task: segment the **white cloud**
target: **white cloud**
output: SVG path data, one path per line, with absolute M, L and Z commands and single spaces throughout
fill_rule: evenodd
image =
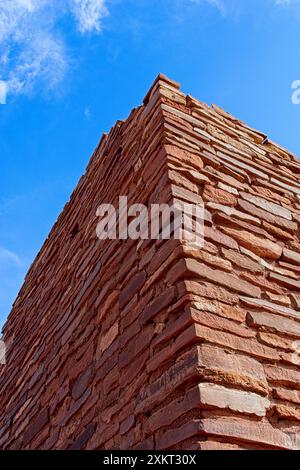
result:
M 84 115 L 87 120 L 90 120 L 92 117 L 92 113 L 90 107 L 86 107 L 84 110 Z
M 224 15 L 228 13 L 228 9 L 233 10 L 234 10 L 234 5 L 237 9 L 243 2 L 243 0 L 230 0 L 232 1 L 226 0 L 190 0 L 190 2 L 197 4 L 209 4 L 214 7 L 218 9 L 221 14 Z M 268 0 L 270 1 L 270 5 L 281 6 L 287 6 L 292 7 L 296 5 L 300 5 L 300 0 Z
M 41 85 L 48 90 L 53 90 L 64 78 L 69 65 L 69 60 L 63 32 L 60 20 L 67 15 L 72 18 L 77 30 L 80 34 L 97 34 L 102 31 L 104 18 L 108 15 L 107 0 L 0 0 L 0 82 L 5 82 L 8 96 L 12 94 L 23 94 L 31 92 Z M 184 0 L 195 4 L 210 5 L 215 8 L 224 16 L 231 16 L 242 3 L 242 0 Z M 270 5 L 277 8 L 299 6 L 300 0 L 269 0 Z
M 223 0 L 189 0 L 193 3 L 198 4 L 209 4 L 214 7 L 218 9 L 221 14 L 224 15 L 226 11 L 226 8 Z
M 297 7 L 297 10 L 299 10 L 300 2 L 300 0 L 275 0 L 276 5 L 277 5 L 285 7 L 291 7 L 289 8 Z
M 300 1 L 300 0 L 270 0 L 271 4 L 280 12 L 283 9 L 290 12 L 291 15 L 293 15 L 293 18 L 299 21 Z
M 108 12 L 106 5 L 105 0 L 71 0 L 71 8 L 74 15 L 78 23 L 78 28 L 81 33 L 94 32 L 94 31 L 99 32 L 101 29 L 102 23 L 102 19 L 107 16 Z
M 3 81 L 0 80 L 0 104 L 6 104 L 6 98 L 7 88 L 7 84 Z
M 19 256 L 11 251 L 4 248 L 0 247 L 0 261 L 1 265 L 9 263 L 14 265 L 20 267 L 22 266 L 22 262 Z
M 108 13 L 105 0 L 48 0 L 0 0 L 0 80 L 6 81 L 8 94 L 30 93 L 33 89 L 41 83 L 48 89 L 54 89 L 64 77 L 68 66 L 68 59 L 63 35 L 59 28 L 59 21 L 63 16 L 71 15 L 76 24 L 77 30 L 81 33 L 99 33 L 102 28 L 102 20 Z

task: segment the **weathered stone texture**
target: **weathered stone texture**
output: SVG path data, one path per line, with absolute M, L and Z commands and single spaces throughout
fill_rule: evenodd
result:
M 125 122 L 118 122 L 108 135 L 103 136 L 83 176 L 30 269 L 4 329 L 4 340 L 8 346 L 7 365 L 0 368 L 0 449 L 203 449 L 297 449 L 300 442 L 300 238 L 300 163 L 289 152 L 275 144 L 216 106 L 210 107 L 181 92 L 178 85 L 164 76 L 159 76 L 140 107 L 136 108 Z M 99 241 L 96 235 L 96 209 L 102 203 L 118 204 L 118 195 L 127 195 L 130 203 L 170 202 L 175 199 L 194 203 L 205 202 L 205 243 L 202 250 L 195 250 L 187 241 L 135 240 Z

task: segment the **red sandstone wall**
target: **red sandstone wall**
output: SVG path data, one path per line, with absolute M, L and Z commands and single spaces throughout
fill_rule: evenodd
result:
M 300 165 L 288 152 L 271 142 L 263 143 L 265 136 L 251 129 L 216 107 L 211 108 L 180 92 L 175 83 L 161 76 L 149 92 L 142 107 L 135 109 L 126 121 L 117 123 L 108 136 L 103 137 L 85 173 L 29 272 L 4 330 L 4 338 L 9 347 L 6 366 L 0 375 L 0 448 L 65 449 L 128 448 L 157 449 L 264 449 L 268 448 L 295 449 L 300 447 L 300 370 L 295 348 L 300 337 L 300 246 L 298 226 L 300 219 Z M 99 241 L 96 236 L 96 210 L 101 202 L 117 203 L 118 195 L 129 195 L 130 202 L 167 202 L 174 198 L 192 202 L 205 201 L 205 246 L 201 251 L 178 241 Z

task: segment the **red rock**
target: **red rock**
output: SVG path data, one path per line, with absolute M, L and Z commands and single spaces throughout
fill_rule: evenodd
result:
M 199 423 L 196 421 L 191 421 L 181 426 L 165 431 L 159 433 L 156 438 L 156 450 L 165 450 L 170 448 L 194 436 L 197 436 L 199 427 Z
M 140 317 L 140 324 L 143 325 L 148 322 L 153 320 L 154 317 L 162 310 L 169 306 L 175 299 L 175 289 L 176 288 L 172 287 L 167 290 L 160 296 L 158 297 L 150 304 L 145 308 Z
M 183 296 L 187 293 L 191 293 L 207 298 L 216 300 L 231 305 L 237 304 L 239 299 L 238 295 L 233 294 L 222 288 L 209 283 L 204 284 L 199 284 L 198 282 L 186 280 L 177 285 L 179 296 Z
M 119 365 L 120 369 L 126 366 L 139 354 L 144 351 L 145 348 L 149 346 L 154 333 L 154 329 L 151 324 L 142 330 L 141 333 L 130 342 L 120 354 L 119 359 Z
M 285 248 L 283 251 L 283 260 L 293 264 L 300 265 L 300 253 L 295 252 L 291 250 L 289 250 Z
M 228 409 L 234 412 L 262 417 L 266 415 L 266 410 L 269 408 L 270 404 L 269 400 L 251 392 L 247 392 L 230 388 L 226 388 L 215 384 L 205 383 L 198 386 L 200 394 L 200 406 L 214 407 L 222 409 Z
M 256 286 L 258 286 L 263 290 L 267 290 L 279 295 L 284 293 L 285 289 L 269 281 L 262 275 L 258 276 L 259 275 L 254 275 L 247 272 L 241 272 L 240 275 L 241 278 Z
M 246 201 L 239 199 L 237 205 L 240 210 L 255 217 L 259 217 L 262 220 L 268 223 L 278 227 L 288 232 L 295 233 L 297 230 L 297 224 L 289 220 L 274 215 L 264 210 L 260 209 L 256 206 Z
M 170 347 L 169 345 L 157 353 L 148 361 L 147 368 L 147 372 L 152 372 L 158 369 L 161 365 L 172 357 L 174 357 L 178 351 L 196 343 L 198 339 L 211 341 L 214 337 L 217 344 L 219 344 L 218 333 L 213 330 L 218 330 L 224 332 L 228 331 L 236 335 L 241 338 L 253 338 L 255 335 L 247 329 L 237 325 L 228 320 L 206 312 L 200 312 L 193 308 L 192 307 L 190 314 L 191 314 L 191 318 L 197 325 L 192 324 L 189 328 L 185 329 L 174 341 Z M 230 341 L 231 337 L 224 333 L 225 339 L 225 344 L 238 348 L 238 337 L 235 342 L 234 338 Z M 210 335 L 207 331 L 206 327 L 211 328 Z M 200 325 L 204 327 L 200 331 Z M 195 301 L 195 307 L 197 307 L 197 303 Z
M 135 417 L 132 415 L 128 416 L 120 425 L 120 434 L 125 434 L 134 426 L 135 422 Z
M 4 330 L 4 340 L 7 348 L 6 363 L 0 370 L 0 449 L 102 449 L 107 450 L 210 449 L 299 449 L 299 350 L 300 301 L 297 295 L 300 273 L 298 227 L 300 219 L 300 163 L 288 152 L 270 141 L 263 146 L 265 137 L 215 106 L 210 107 L 180 92 L 178 84 L 160 74 L 141 105 L 102 138 L 83 176 L 29 271 Z M 204 205 L 204 247 L 196 250 L 188 240 L 97 240 L 98 207 L 103 201 L 118 206 L 120 194 L 127 194 L 129 204 L 174 203 L 186 202 Z
M 209 308 L 205 308 L 205 304 L 203 305 L 197 301 L 193 301 L 192 306 L 198 310 L 192 309 L 192 317 L 195 322 L 209 327 L 223 331 L 227 331 L 237 335 L 241 337 L 251 338 L 255 336 L 254 332 L 246 328 L 242 327 L 225 318 L 221 318 L 214 314 L 215 313 L 222 315 L 221 309 L 217 307 L 215 311 L 212 310 L 213 313 L 208 313 Z M 234 314 L 231 315 L 234 317 Z
M 261 177 L 262 179 L 267 180 L 268 178 L 266 174 L 259 170 L 254 167 L 254 166 L 244 163 L 238 159 L 230 157 L 224 153 L 222 152 L 217 152 L 217 156 L 221 159 L 221 161 L 230 163 L 231 164 L 230 168 L 234 168 L 236 172 L 237 171 L 243 170 L 242 174 L 248 174 Z
M 280 228 L 268 223 L 269 222 L 263 222 L 262 225 L 266 232 L 279 240 L 287 241 L 288 240 L 293 240 L 293 235 Z
M 146 426 L 146 432 L 154 432 L 161 428 L 169 426 L 182 415 L 193 409 L 211 408 L 230 409 L 239 413 L 252 414 L 256 414 L 259 416 L 265 416 L 266 410 L 269 406 L 269 400 L 253 393 L 230 389 L 211 383 L 202 383 L 190 390 L 182 397 L 182 396 L 168 404 L 165 408 L 160 409 L 149 417 Z
M 295 304 L 297 309 L 300 310 L 300 295 L 292 294 L 291 295 L 291 296 Z
M 283 286 L 291 289 L 299 291 L 300 289 L 300 282 L 293 279 L 289 278 L 285 276 L 279 275 L 280 274 L 270 272 L 269 275 L 269 279 L 272 281 L 274 281 Z
M 173 184 L 179 187 L 181 187 L 188 190 L 189 191 L 193 192 L 198 193 L 198 185 L 192 182 L 187 178 L 186 178 L 181 174 L 180 173 L 175 171 L 176 170 L 169 170 L 168 174 L 169 178 L 172 183 Z
M 105 334 L 101 334 L 99 348 L 101 353 L 102 353 L 109 348 L 109 347 L 117 337 L 119 333 L 119 322 L 115 322 L 111 327 Z
M 236 353 L 232 354 L 227 352 L 222 348 L 215 346 L 203 344 L 198 349 L 198 371 L 202 381 L 208 381 L 223 385 L 227 384 L 233 387 L 256 392 L 265 396 L 267 393 L 267 384 L 263 367 L 260 362 L 255 359 L 241 355 Z
M 167 405 L 159 409 L 155 412 L 151 414 L 146 422 L 145 429 L 146 433 L 153 433 L 159 429 L 163 427 L 169 426 L 177 419 L 184 414 L 193 409 L 197 409 L 200 404 L 200 398 L 199 387 L 197 386 L 187 391 L 184 396 L 182 396 L 172 401 Z
M 232 267 L 231 262 L 205 252 L 204 250 L 194 249 L 187 246 L 183 246 L 183 250 L 186 256 L 187 257 L 191 257 L 211 266 L 215 267 L 222 270 L 226 272 L 230 272 L 232 271 Z
M 185 201 L 189 203 L 198 204 L 202 207 L 203 207 L 203 199 L 198 194 L 183 188 L 177 187 L 179 186 L 172 185 L 171 188 L 172 194 L 175 199 L 177 199 Z
M 59 420 L 58 424 L 61 426 L 65 426 L 78 412 L 87 401 L 91 394 L 91 389 L 87 388 L 82 396 L 71 405 L 67 412 L 63 412 L 63 417 Z
M 123 308 L 129 301 L 140 288 L 144 285 L 146 278 L 146 273 L 144 272 L 139 272 L 131 279 L 125 288 L 121 291 L 120 296 L 120 307 Z
M 234 187 L 238 189 L 244 190 L 246 186 L 242 183 L 241 183 L 239 179 L 239 175 L 235 174 L 233 177 L 233 172 L 232 171 L 232 176 L 228 174 L 224 171 L 224 168 L 220 168 L 219 171 L 211 167 L 206 166 L 205 169 L 206 175 L 207 173 L 211 179 L 211 175 L 212 176 L 216 179 L 221 181 L 222 182 Z M 234 177 L 235 175 L 237 178 Z
M 240 218 L 235 218 L 233 215 L 235 214 L 228 215 L 222 212 L 218 212 L 213 215 L 213 220 L 216 224 L 221 226 L 221 229 L 230 227 L 231 228 L 246 231 L 253 233 L 258 236 L 272 240 L 272 237 L 264 230 L 261 227 L 243 220 Z
M 225 437 L 243 442 L 247 442 L 265 445 L 275 449 L 290 450 L 294 449 L 292 441 L 288 435 L 281 431 L 273 428 L 270 424 L 257 422 L 244 419 L 232 418 L 212 419 L 193 420 L 179 427 L 160 434 L 157 441 L 157 449 L 167 449 L 191 437 L 199 435 L 206 435 L 218 437 Z
M 198 169 L 202 169 L 203 167 L 203 163 L 199 155 L 193 153 L 188 151 L 183 150 L 176 146 L 172 145 L 165 145 L 164 147 L 167 154 L 167 155 L 171 155 L 177 158 L 181 162 L 185 163 L 194 167 Z
M 230 217 L 234 217 L 237 219 L 251 223 L 258 226 L 261 225 L 261 220 L 258 218 L 248 214 L 244 212 L 242 212 L 234 208 L 218 204 L 211 202 L 207 202 L 206 207 L 212 212 L 220 212 L 225 214 Z
M 300 421 L 300 410 L 295 407 L 281 404 L 276 404 L 272 409 L 275 416 L 282 420 L 296 421 Z
M 70 447 L 69 445 L 69 450 L 79 450 L 84 449 L 86 445 L 91 438 L 95 432 L 96 428 L 96 424 L 91 424 L 76 440 Z
M 220 181 L 217 185 L 217 189 L 218 187 L 219 189 L 234 195 L 237 196 L 239 196 L 239 193 L 237 189 L 233 187 L 228 185 L 221 182 Z
M 146 439 L 140 443 L 135 445 L 134 448 L 136 450 L 140 450 L 144 451 L 149 450 L 154 450 L 155 448 L 154 437 L 148 437 L 150 438 Z
M 180 334 L 184 330 L 185 330 L 194 323 L 190 310 L 186 308 L 183 314 L 182 312 L 178 319 L 172 322 L 166 326 L 163 330 L 155 339 L 152 345 L 154 350 L 155 350 L 157 346 L 160 346 L 168 341 L 172 340 L 172 339 Z
M 285 386 L 299 390 L 300 390 L 300 372 L 295 370 L 271 365 L 266 365 L 265 368 L 266 376 L 269 381 L 274 384 Z
M 272 348 L 266 347 L 258 343 L 255 339 L 251 339 L 241 338 L 237 336 L 211 329 L 200 325 L 195 325 L 195 338 L 207 342 L 219 345 L 226 347 L 231 350 L 236 351 L 240 351 L 246 353 L 251 356 L 260 359 L 268 359 L 272 361 L 275 361 L 279 359 L 279 355 L 277 351 Z
M 222 253 L 224 257 L 241 268 L 249 271 L 254 273 L 258 273 L 263 272 L 264 268 L 256 262 L 234 250 L 230 250 L 222 249 Z
M 26 447 L 31 441 L 43 428 L 47 423 L 49 419 L 49 410 L 48 408 L 44 408 L 33 420 L 29 425 L 27 428 L 23 438 L 23 446 Z
M 291 301 L 289 297 L 284 295 L 276 295 L 270 292 L 266 292 L 266 294 L 269 300 L 273 303 L 286 307 L 290 307 L 291 305 Z
M 294 271 L 296 273 L 300 273 L 300 266 L 296 266 L 295 264 L 286 263 L 288 262 L 279 261 L 278 264 L 284 269 L 289 271 L 290 272 Z
M 258 444 L 270 446 L 271 448 L 284 449 L 289 450 L 293 449 L 293 444 L 289 436 L 283 432 L 273 427 L 267 422 L 264 423 L 252 421 L 240 418 L 224 418 L 217 420 L 212 418 L 210 419 L 205 419 L 200 421 L 199 426 L 199 433 L 214 436 L 225 437 L 244 442 L 250 442 Z
M 274 185 L 272 185 L 264 181 L 257 179 L 255 184 L 250 187 L 262 197 L 280 204 L 289 204 L 289 199 L 283 195 L 278 194 L 274 189 Z M 279 188 L 278 187 L 279 191 L 280 192 L 284 193 Z M 278 161 L 276 162 L 280 162 L 280 160 Z M 260 184 L 260 186 L 257 185 Z
M 241 302 L 249 307 L 253 308 L 266 310 L 273 313 L 277 313 L 288 318 L 293 318 L 297 320 L 300 320 L 300 316 L 297 311 L 293 310 L 293 309 L 278 305 L 262 299 L 255 299 L 244 297 L 240 297 Z
M 197 310 L 202 311 L 210 312 L 217 315 L 221 317 L 227 318 L 242 323 L 246 320 L 246 311 L 241 309 L 237 306 L 233 306 L 222 303 L 216 300 L 208 300 L 202 297 L 194 295 L 189 295 L 182 298 L 184 301 L 184 305 L 188 304 L 192 304 Z
M 281 257 L 282 253 L 282 247 L 279 245 L 271 241 L 257 236 L 244 230 L 239 230 L 230 228 L 222 228 L 223 232 L 229 236 L 234 239 L 242 246 L 250 250 L 259 256 L 265 258 L 273 260 L 277 260 Z
M 218 314 L 223 317 L 233 320 L 234 320 L 240 323 L 244 323 L 245 321 L 246 316 L 246 312 L 240 308 L 236 306 L 230 306 L 226 305 L 222 304 L 224 305 L 220 305 L 220 308 Z
M 298 405 L 300 404 L 300 391 L 284 389 L 285 388 L 275 388 L 274 390 L 273 388 L 273 393 L 274 397 L 280 400 L 282 400 L 294 403 Z
M 245 293 L 250 296 L 256 297 L 260 297 L 260 288 L 253 286 L 247 282 L 240 279 L 230 274 L 224 273 L 220 271 L 214 270 L 203 264 L 191 259 L 187 259 L 185 263 L 187 272 L 191 273 L 207 281 L 213 282 L 218 284 L 224 287 L 230 286 L 230 289 L 236 292 L 241 293 Z
M 97 319 L 97 323 L 100 324 L 102 320 L 107 314 L 110 309 L 118 302 L 119 292 L 117 289 L 109 294 L 103 303 L 100 303 L 98 315 Z
M 263 209 L 272 214 L 283 218 L 288 220 L 292 220 L 292 216 L 291 212 L 287 209 L 277 204 L 275 204 L 267 200 L 257 196 L 243 192 L 239 193 L 242 197 L 242 198 L 251 203 Z
M 241 445 L 225 442 L 214 441 L 213 439 L 208 439 L 205 441 L 201 441 L 196 444 L 195 450 L 210 451 L 224 451 L 228 450 L 233 451 L 247 450 L 247 447 Z M 195 448 L 191 448 L 192 451 Z
M 74 384 L 71 391 L 72 396 L 75 400 L 79 398 L 86 391 L 87 387 L 91 380 L 92 376 L 92 368 L 91 366 L 83 372 L 77 379 Z
M 300 323 L 275 315 L 268 313 L 265 314 L 261 312 L 248 312 L 247 317 L 247 322 L 249 326 L 258 328 L 262 327 L 268 330 L 272 331 L 276 331 L 282 334 L 286 334 L 290 336 L 300 337 Z
M 227 247 L 227 248 L 238 249 L 238 245 L 236 241 L 232 238 L 226 235 L 220 231 L 215 228 L 213 228 L 205 226 L 204 231 L 204 238 L 205 240 L 209 240 L 218 245 L 221 245 Z
M 216 188 L 210 185 L 206 185 L 205 188 L 204 192 L 202 196 L 204 201 L 213 202 L 233 207 L 236 206 L 237 200 L 235 196 L 222 189 Z
M 258 337 L 261 342 L 269 346 L 272 346 L 278 349 L 282 349 L 290 351 L 294 351 L 294 339 L 289 338 L 285 338 L 277 334 L 262 332 L 261 330 L 258 334 Z
M 140 389 L 135 398 L 135 410 L 136 414 L 143 413 L 148 409 L 153 410 L 153 407 L 162 400 L 164 400 L 166 396 L 186 381 L 198 376 L 197 370 L 198 360 L 198 349 L 194 347 L 187 352 L 178 356 L 176 362 L 167 369 L 153 382 L 149 384 L 144 384 Z

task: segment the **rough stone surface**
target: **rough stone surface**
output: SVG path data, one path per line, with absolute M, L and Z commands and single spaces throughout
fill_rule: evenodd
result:
M 228 409 L 234 412 L 248 414 L 252 414 L 261 417 L 266 415 L 266 411 L 270 405 L 269 400 L 251 392 L 245 392 L 224 387 L 213 384 L 206 383 L 206 384 L 199 384 L 200 398 L 200 402 L 203 406 L 216 407 L 222 409 Z
M 252 251 L 260 257 L 273 260 L 277 260 L 281 257 L 282 253 L 282 248 L 277 244 L 265 238 L 263 238 L 247 231 L 224 227 L 223 230 L 227 235 L 235 239 L 242 246 Z
M 160 74 L 139 107 L 124 121 L 118 121 L 109 134 L 102 137 L 84 174 L 30 269 L 3 331 L 3 339 L 7 346 L 6 365 L 0 366 L 0 449 L 142 449 L 147 450 L 170 449 L 234 450 L 245 449 L 300 449 L 300 280 L 300 162 L 287 151 L 270 141 L 262 144 L 265 137 L 216 106 L 210 107 L 181 92 L 177 83 Z M 143 204 L 181 202 L 204 204 L 205 245 L 199 250 L 186 240 L 97 240 L 97 207 L 103 202 L 118 205 L 119 195 L 127 195 L 130 202 Z

